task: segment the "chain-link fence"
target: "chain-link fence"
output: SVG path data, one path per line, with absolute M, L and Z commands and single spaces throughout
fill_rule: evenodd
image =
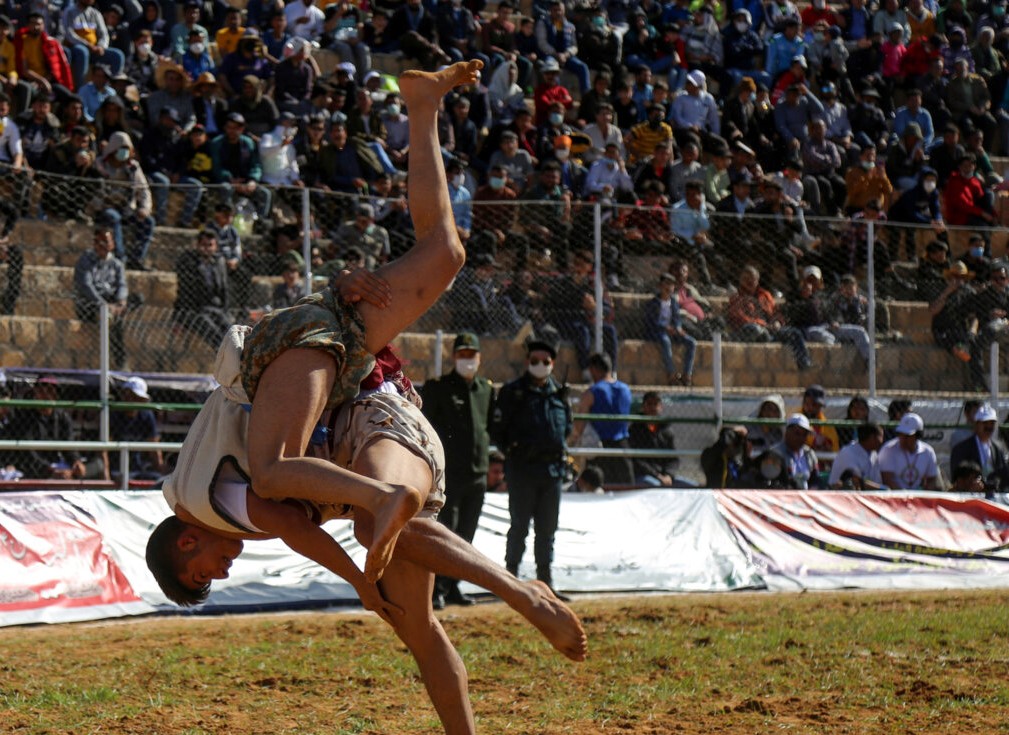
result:
M 816 219 L 786 210 L 739 215 L 688 204 L 636 206 L 573 200 L 546 186 L 532 186 L 520 199 L 474 184 L 470 195 L 452 187 L 453 210 L 470 259 L 450 290 L 397 343 L 418 382 L 439 372 L 455 331 L 472 330 L 483 337 L 484 374 L 501 384 L 523 371 L 523 339 L 531 333 L 553 337 L 561 347 L 556 374 L 569 383 L 584 383 L 587 356 L 598 349 L 611 354 L 620 378 L 634 385 L 663 387 L 666 396 L 711 398 L 712 390 L 753 396 L 819 383 L 836 395 L 998 392 L 1005 370 L 989 364 L 992 344 L 1000 343 L 1006 326 L 1005 231 L 886 223 L 870 209 L 846 219 Z M 207 373 L 222 331 L 232 322 L 252 322 L 265 310 L 289 305 L 306 291 L 306 275 L 317 289 L 343 266 L 375 267 L 404 253 L 414 242 L 403 176 L 381 177 L 367 196 L 291 187 L 240 191 L 227 187 L 155 186 L 137 194 L 138 183 L 10 172 L 2 180 L 7 214 L 1 289 L 7 319 L 0 319 L 0 364 L 97 369 L 97 317 L 81 307 L 81 288 L 74 271 L 94 245 L 94 223 L 106 223 L 126 267 L 127 299 L 110 326 L 112 368 L 145 372 Z M 201 231 L 214 231 L 217 256 L 201 248 Z M 709 439 L 713 428 L 698 427 L 698 436 Z M 699 414 L 711 418 L 710 403 Z

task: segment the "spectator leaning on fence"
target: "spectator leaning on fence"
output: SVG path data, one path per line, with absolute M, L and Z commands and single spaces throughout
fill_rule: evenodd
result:
M 609 356 L 595 352 L 589 357 L 588 370 L 593 383 L 579 398 L 577 412 L 582 413 L 626 416 L 630 413 L 632 398 L 629 386 L 614 376 Z M 625 450 L 629 448 L 629 423 L 625 420 L 600 420 L 591 422 L 593 430 L 599 438 L 604 448 Z M 628 457 L 599 457 L 591 461 L 603 471 L 608 483 L 623 485 L 631 484 L 634 480 L 632 460 Z M 575 421 L 572 433 L 568 440 L 569 445 L 578 446 L 587 423 L 583 420 Z

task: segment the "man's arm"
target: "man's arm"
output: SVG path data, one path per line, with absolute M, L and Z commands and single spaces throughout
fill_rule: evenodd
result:
M 585 429 L 586 422 L 582 420 L 573 421 L 573 427 L 568 438 L 567 442 L 569 446 L 577 446 Z M 581 394 L 577 407 L 577 412 L 583 414 L 590 413 L 594 402 L 594 396 L 590 390 L 586 390 Z
M 280 502 L 263 499 L 250 490 L 246 490 L 249 520 L 259 529 L 278 538 L 295 552 L 317 563 L 341 577 L 353 586 L 365 608 L 373 611 L 392 625 L 391 614 L 403 614 L 402 609 L 386 601 L 377 585 L 369 583 L 340 544 L 324 530 L 312 522 L 299 508 Z

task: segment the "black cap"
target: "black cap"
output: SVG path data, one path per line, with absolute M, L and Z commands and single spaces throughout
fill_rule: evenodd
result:
M 474 267 L 497 267 L 497 263 L 492 255 L 488 253 L 479 253 L 473 257 L 473 263 Z
M 818 403 L 823 404 L 825 401 L 826 394 L 824 388 L 818 384 L 814 384 L 807 387 L 803 395 L 804 398 L 811 398 L 817 401 Z
M 526 341 L 527 354 L 537 350 L 547 351 L 555 360 L 557 356 L 557 349 L 554 343 L 544 338 L 531 335 Z

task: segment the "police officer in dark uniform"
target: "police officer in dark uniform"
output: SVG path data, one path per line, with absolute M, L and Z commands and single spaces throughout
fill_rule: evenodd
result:
M 446 500 L 438 519 L 451 530 L 468 542 L 472 542 L 476 531 L 487 487 L 489 444 L 488 428 L 494 405 L 494 386 L 489 380 L 476 374 L 480 365 L 480 345 L 477 335 L 470 333 L 460 333 L 453 342 L 454 366 L 452 371 L 441 377 L 427 381 L 422 389 L 423 412 L 437 432 L 445 448 L 446 466 Z M 473 600 L 459 591 L 457 580 L 440 576 L 436 578 L 432 607 L 442 610 L 446 603 L 472 605 Z
M 496 446 L 506 454 L 505 470 L 508 487 L 511 524 L 507 537 L 506 564 L 508 571 L 517 576 L 525 548 L 530 521 L 534 523 L 535 538 L 534 551 L 537 578 L 552 587 L 551 567 L 555 532 L 558 524 L 559 506 L 566 469 L 566 439 L 573 427 L 572 413 L 567 396 L 567 388 L 551 376 L 557 352 L 554 344 L 535 338 L 527 342 L 526 373 L 504 386 L 499 394 L 491 430 Z

